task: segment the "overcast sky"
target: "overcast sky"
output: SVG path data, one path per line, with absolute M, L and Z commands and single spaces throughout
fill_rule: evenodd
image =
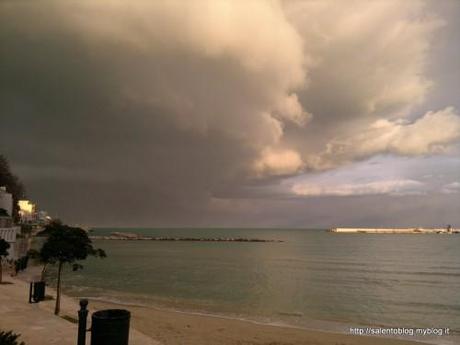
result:
M 460 226 L 460 0 L 295 1 L 106 1 L 1 1 L 0 6 L 0 152 L 8 157 L 14 170 L 25 182 L 29 197 L 49 213 L 71 223 L 112 226 L 281 226 L 286 227 L 377 226 Z

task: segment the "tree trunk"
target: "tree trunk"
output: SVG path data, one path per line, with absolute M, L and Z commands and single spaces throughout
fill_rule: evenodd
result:
M 57 315 L 59 314 L 60 310 L 60 303 L 61 285 L 61 280 L 62 264 L 64 264 L 60 261 L 59 263 L 58 270 L 57 288 L 56 301 L 55 310 L 54 314 Z
M 2 275 L 3 273 L 2 268 L 3 270 L 2 263 L 2 259 L 0 256 L 0 285 L 2 282 Z
M 41 274 L 41 280 L 42 282 L 45 281 L 45 277 L 47 266 L 47 264 L 44 264 Z

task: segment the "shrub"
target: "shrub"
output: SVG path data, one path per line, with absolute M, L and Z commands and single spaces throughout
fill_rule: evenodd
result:
M 18 342 L 19 334 L 16 334 L 11 331 L 6 332 L 4 331 L 0 331 L 0 345 L 25 345 L 25 343 L 23 342 Z

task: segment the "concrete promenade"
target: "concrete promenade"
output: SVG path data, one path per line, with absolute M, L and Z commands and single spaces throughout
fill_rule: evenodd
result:
M 45 301 L 35 304 L 28 304 L 29 285 L 26 280 L 30 278 L 30 272 L 28 273 L 23 273 L 18 277 L 12 278 L 4 274 L 4 280 L 5 284 L 0 284 L 0 329 L 5 331 L 12 330 L 16 333 L 22 334 L 20 338 L 27 345 L 76 345 L 77 339 L 77 324 L 62 318 L 66 316 L 77 320 L 77 313 L 79 308 L 78 301 L 63 295 L 61 301 L 61 315 L 57 316 L 53 315 L 55 299 Z M 131 327 L 130 332 L 130 345 L 161 345 L 160 343 L 137 331 Z M 47 295 L 55 296 L 55 291 L 47 287 Z M 92 309 L 90 304 L 90 312 L 88 316 L 88 327 L 89 329 Z M 90 345 L 89 334 L 87 332 L 87 345 Z

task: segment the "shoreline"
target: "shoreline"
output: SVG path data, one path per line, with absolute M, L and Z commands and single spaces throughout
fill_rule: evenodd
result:
M 225 320 L 238 321 L 249 323 L 261 326 L 265 326 L 285 328 L 289 328 L 306 331 L 329 333 L 340 335 L 349 335 L 346 330 L 352 328 L 398 328 L 393 326 L 377 325 L 372 326 L 361 324 L 351 324 L 340 321 L 324 320 L 307 320 L 313 325 L 318 325 L 309 327 L 300 325 L 295 325 L 281 320 L 273 321 L 268 321 L 258 320 L 249 316 L 236 316 L 231 314 L 227 314 L 215 312 L 194 310 L 183 308 L 158 305 L 154 303 L 150 304 L 139 302 L 124 302 L 108 298 L 83 296 L 79 298 L 86 299 L 95 304 L 137 308 L 151 309 L 159 312 L 176 313 L 192 316 L 207 317 Z M 407 340 L 418 343 L 429 344 L 433 343 L 426 340 L 415 338 L 408 339 L 403 337 L 393 336 L 380 336 L 388 339 Z M 279 313 L 279 315 L 292 316 L 299 316 L 294 313 Z
M 330 332 L 310 331 L 282 326 L 269 325 L 239 320 L 200 315 L 192 315 L 186 312 L 160 310 L 149 307 L 129 306 L 131 314 L 130 345 L 236 345 L 327 345 L 331 344 L 352 345 L 415 345 L 419 342 L 392 339 L 388 338 L 335 334 Z M 0 322 L 0 328 L 13 331 L 21 334 L 21 340 L 25 341 L 27 345 L 38 345 L 45 344 L 68 345 L 76 343 L 76 331 L 77 325 L 66 320 L 62 317 L 69 316 L 76 319 L 78 308 L 78 299 L 62 294 L 61 316 L 53 315 L 54 299 L 34 304 L 27 303 L 27 295 L 28 291 L 27 276 L 12 277 L 5 278 L 12 283 L 0 285 L 0 308 L 2 315 Z M 90 300 L 89 307 L 90 312 L 97 310 L 119 308 L 119 304 Z M 48 287 L 48 294 L 55 294 L 55 290 Z
M 410 337 L 392 337 L 357 335 L 348 334 L 337 330 L 307 328 L 276 322 L 266 322 L 217 314 L 189 311 L 176 308 L 172 309 L 153 305 L 141 305 L 134 303 L 100 299 L 88 297 L 90 312 L 103 309 L 117 309 L 123 306 L 131 312 L 131 325 L 130 334 L 137 339 L 132 338 L 130 344 L 135 345 L 155 344 L 172 345 L 180 344 L 187 345 L 318 345 L 338 344 L 343 345 L 397 345 L 442 344 L 438 341 L 434 342 L 430 339 L 417 339 Z M 57 320 L 66 323 L 65 327 L 77 327 L 62 319 L 63 315 L 77 318 L 78 298 L 62 294 L 61 318 L 53 315 L 54 299 L 29 306 L 24 297 L 29 288 L 27 282 L 34 273 L 30 271 L 13 278 L 7 277 L 13 284 L 0 286 L 0 300 L 7 309 L 11 304 L 20 302 L 24 308 L 40 309 L 42 313 L 41 320 Z M 22 323 L 19 328 L 9 327 L 24 335 L 27 345 L 42 344 L 39 342 L 33 342 L 35 331 L 28 331 Z M 55 290 L 51 287 L 47 287 L 47 295 L 55 295 Z M 453 339 L 450 343 L 448 337 L 440 337 L 446 340 L 445 344 L 455 344 Z M 75 341 L 76 332 L 72 329 L 71 338 Z M 70 344 L 71 340 L 61 344 Z M 3 294 L 6 289 L 10 293 Z M 22 315 L 26 320 L 28 315 Z M 5 322 L 0 321 L 0 327 Z M 21 301 L 17 301 L 19 295 Z
M 104 301 L 100 299 L 88 298 L 91 304 L 97 308 L 116 308 L 120 306 L 129 306 L 133 316 L 132 321 L 133 326 L 143 333 L 161 342 L 165 345 L 183 344 L 198 345 L 226 344 L 277 345 L 292 345 L 296 344 L 311 345 L 341 344 L 346 345 L 402 345 L 435 344 L 427 340 L 412 339 L 392 337 L 355 335 L 327 330 L 319 330 L 293 326 L 286 324 L 268 323 L 247 319 L 206 313 L 166 309 L 154 306 L 137 305 Z
M 145 311 L 152 310 L 158 313 L 182 314 L 191 317 L 218 319 L 225 321 L 247 323 L 262 327 L 273 327 L 285 329 L 293 329 L 302 332 L 315 332 L 331 334 L 346 337 L 364 337 L 372 339 L 384 339 L 388 341 L 393 340 L 408 342 L 411 344 L 425 344 L 448 345 L 460 344 L 460 333 L 453 331 L 449 336 L 421 335 L 361 335 L 351 334 L 351 329 L 400 329 L 412 330 L 419 329 L 426 329 L 423 327 L 408 327 L 411 325 L 395 325 L 355 323 L 339 320 L 300 319 L 304 315 L 300 313 L 284 313 L 280 312 L 272 316 L 261 316 L 228 312 L 213 311 L 196 308 L 196 305 L 187 305 L 182 302 L 171 304 L 164 303 L 164 301 L 157 301 L 149 299 L 144 301 L 131 299 L 133 296 L 124 296 L 124 298 L 119 298 L 114 295 L 110 296 L 96 296 L 84 295 L 79 298 L 85 298 L 95 305 L 117 308 L 124 307 L 137 309 Z M 148 334 L 150 330 L 142 329 L 144 333 Z M 283 316 L 292 317 L 289 319 L 283 319 Z M 147 313 L 143 317 L 148 318 Z

